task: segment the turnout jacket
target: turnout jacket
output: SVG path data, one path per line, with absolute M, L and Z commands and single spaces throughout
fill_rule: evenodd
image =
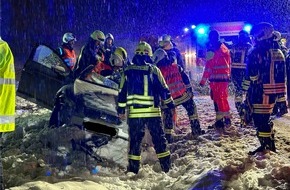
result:
M 251 48 L 253 46 L 249 43 L 244 44 L 240 43 L 236 43 L 231 49 L 231 58 L 232 62 L 231 67 L 233 69 L 246 69 L 247 57 L 248 52 Z
M 118 108 L 117 110 L 119 114 L 124 114 L 127 106 L 128 108 L 128 118 L 140 118 L 157 117 L 161 117 L 161 109 L 160 111 L 161 102 L 170 108 L 174 108 L 174 104 L 168 87 L 166 83 L 160 70 L 155 66 L 151 64 L 144 62 L 144 64 L 138 64 L 128 65 L 125 69 L 121 74 L 121 78 L 120 89 L 118 97 Z
M 266 40 L 256 45 L 249 54 L 248 58 L 249 60 L 247 66 L 247 78 L 252 86 L 254 84 L 259 84 L 263 89 L 264 94 L 268 95 L 272 94 L 276 94 L 285 93 L 285 58 L 283 52 L 282 52 L 278 43 L 270 39 L 271 40 Z

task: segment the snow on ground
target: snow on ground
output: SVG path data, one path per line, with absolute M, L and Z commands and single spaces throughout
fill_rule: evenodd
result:
M 2 158 L 3 159 L 5 184 L 12 190 L 44 189 L 49 190 L 67 189 L 72 190 L 142 190 L 162 190 L 211 189 L 232 189 L 236 190 L 253 189 L 290 189 L 290 146 L 290 114 L 274 120 L 276 132 L 276 145 L 278 153 L 257 154 L 253 156 L 247 156 L 248 151 L 255 149 L 259 145 L 255 130 L 250 126 L 246 128 L 240 128 L 237 114 L 234 107 L 233 98 L 229 98 L 232 111 L 232 131 L 226 135 L 222 135 L 213 130 L 209 131 L 206 126 L 213 124 L 215 117 L 212 102 L 208 96 L 196 96 L 195 100 L 202 126 L 207 133 L 195 139 L 186 134 L 190 132 L 189 122 L 185 111 L 182 107 L 178 107 L 178 127 L 176 131 L 175 142 L 169 145 L 172 157 L 172 169 L 166 174 L 161 171 L 152 147 L 144 147 L 142 154 L 142 166 L 138 174 L 125 173 L 127 142 L 117 139 L 98 149 L 94 148 L 95 155 L 102 155 L 93 158 L 80 149 L 71 147 L 71 139 L 78 141 L 83 138 L 95 135 L 70 126 L 54 129 L 48 129 L 48 122 L 50 111 L 17 97 L 17 131 L 4 135 Z

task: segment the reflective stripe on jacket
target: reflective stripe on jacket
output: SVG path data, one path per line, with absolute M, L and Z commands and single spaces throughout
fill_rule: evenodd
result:
M 149 64 L 142 65 L 129 65 L 122 74 L 121 79 L 120 87 L 120 91 L 118 97 L 118 113 L 124 114 L 127 106 L 129 107 L 129 111 L 128 118 L 140 118 L 157 117 L 161 117 L 160 103 L 160 99 L 170 108 L 174 108 L 174 104 L 168 88 L 160 70 L 156 66 Z
M 201 82 L 203 84 L 208 80 L 212 82 L 228 82 L 230 79 L 230 64 L 231 62 L 230 53 L 227 47 L 223 44 L 221 44 L 220 48 L 214 52 L 207 52 L 208 55 L 210 55 L 207 59 L 206 63 L 205 68 Z
M 71 68 L 69 69 L 73 69 L 76 63 L 76 54 L 74 50 L 70 50 L 69 48 L 65 47 L 60 47 L 59 50 L 59 52 L 62 58 L 67 65 L 69 67 Z
M 16 95 L 15 80 L 14 59 L 13 55 L 7 43 L 2 40 L 0 40 L 0 132 L 5 132 L 14 131 L 15 129 L 15 111 Z
M 172 97 L 175 99 L 178 97 L 182 96 L 186 91 L 186 89 L 185 84 L 184 84 L 177 64 L 172 64 L 170 65 L 159 67 L 168 86 Z

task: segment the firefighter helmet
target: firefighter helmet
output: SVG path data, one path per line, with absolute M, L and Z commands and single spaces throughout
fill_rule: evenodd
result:
M 111 33 L 108 33 L 108 35 L 107 33 L 105 37 L 106 39 L 111 38 L 114 42 L 114 37 Z
M 272 24 L 266 22 L 262 22 L 254 26 L 253 27 L 251 31 L 251 35 L 253 35 L 253 36 L 257 41 L 261 41 L 273 37 L 274 28 Z
M 121 47 L 117 47 L 113 53 L 110 58 L 110 62 L 112 66 L 116 66 L 121 67 L 125 64 L 124 63 L 127 59 L 127 53 L 125 49 Z
M 63 43 L 67 43 L 73 40 L 74 41 L 76 41 L 76 38 L 73 33 L 67 32 L 69 33 L 66 33 L 64 34 L 62 39 Z
M 279 41 L 282 37 L 281 33 L 278 31 L 274 31 L 273 33 L 274 37 L 274 41 Z
M 104 42 L 105 40 L 105 36 L 103 32 L 99 30 L 95 30 L 90 36 L 93 40 L 98 40 L 96 41 Z
M 135 51 L 135 54 L 146 55 L 150 56 L 151 58 L 152 54 L 152 49 L 150 45 L 146 42 L 144 41 L 140 41 Z
M 153 57 L 152 59 L 154 64 L 158 64 L 158 62 L 159 62 L 165 58 L 168 59 L 168 55 L 164 49 L 160 48 L 159 48 L 154 52 Z
M 159 40 L 159 46 L 163 48 L 164 49 L 170 49 L 174 46 L 173 45 L 171 41 L 171 36 L 167 34 L 164 34 L 164 36 L 163 34 Z

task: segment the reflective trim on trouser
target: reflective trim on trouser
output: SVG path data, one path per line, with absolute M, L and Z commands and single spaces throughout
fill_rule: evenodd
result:
M 128 159 L 135 160 L 139 160 L 140 161 L 141 160 L 141 156 L 139 155 L 128 155 Z
M 256 86 L 250 86 L 248 93 L 248 98 L 252 108 L 253 114 L 252 112 L 252 116 L 254 123 L 259 135 L 259 132 L 261 132 L 263 136 L 266 133 L 271 133 L 272 129 L 272 125 L 269 125 L 270 116 L 272 112 L 277 96 L 278 95 L 265 95 L 263 92 L 263 88 L 260 88 L 260 86 L 254 87 Z M 268 135 L 266 134 L 266 136 L 270 136 Z
M 275 104 L 273 103 L 271 104 L 253 104 L 253 113 L 262 114 L 271 114 L 273 110 Z
M 163 158 L 167 156 L 170 156 L 170 151 L 168 151 L 161 153 L 157 154 L 157 158 Z
M 132 118 L 144 118 L 157 117 L 161 117 L 161 112 L 160 108 L 148 107 L 150 108 L 134 108 L 131 106 L 129 110 L 129 116 L 127 117 Z
M 270 132 L 258 132 L 258 137 L 270 137 L 272 133 Z
M 224 118 L 230 118 L 230 112 L 217 112 L 216 115 L 216 121 L 220 120 Z
M 167 129 L 165 128 L 164 130 L 165 134 L 171 134 L 169 135 L 173 134 L 173 131 L 175 130 L 171 129 Z
M 164 132 L 161 117 L 155 117 L 153 118 L 130 118 L 128 119 L 129 133 L 129 150 L 128 155 L 133 155 L 135 156 L 130 158 L 132 158 L 139 159 L 138 155 L 141 155 L 141 142 L 145 134 L 145 127 L 147 127 L 152 137 L 153 144 L 157 154 L 162 153 L 167 151 L 167 146 Z M 133 168 L 135 173 L 139 168 L 139 161 L 129 159 L 129 165 L 128 169 Z

